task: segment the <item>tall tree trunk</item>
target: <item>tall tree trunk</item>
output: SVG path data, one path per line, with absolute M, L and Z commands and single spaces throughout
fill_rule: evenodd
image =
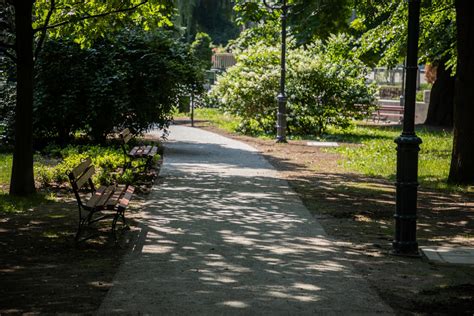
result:
M 432 87 L 428 111 L 427 117 L 425 123 L 427 125 L 453 127 L 454 96 L 455 84 L 455 78 L 451 76 L 450 71 L 446 69 L 445 62 L 441 61 L 437 66 L 436 79 Z
M 15 116 L 15 140 L 12 171 L 10 186 L 10 194 L 13 195 L 23 196 L 35 193 L 33 169 L 32 120 L 33 104 L 33 43 L 32 14 L 33 0 L 15 1 L 16 52 L 17 60 L 17 94 Z
M 454 136 L 452 157 L 449 178 L 449 182 L 459 184 L 474 184 L 474 79 L 474 7 L 471 0 L 456 0 L 455 4 L 456 8 L 457 34 L 457 47 L 458 53 L 455 95 L 454 122 Z

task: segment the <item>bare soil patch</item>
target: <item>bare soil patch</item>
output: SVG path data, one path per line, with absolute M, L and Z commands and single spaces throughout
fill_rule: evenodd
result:
M 206 122 L 197 122 L 196 126 L 245 142 L 259 150 L 262 154 L 280 173 L 298 194 L 311 213 L 316 217 L 331 237 L 346 250 L 346 255 L 360 274 L 364 276 L 386 302 L 400 314 L 441 314 L 474 315 L 474 267 L 468 266 L 433 264 L 422 258 L 397 257 L 390 254 L 394 231 L 395 189 L 393 183 L 384 179 L 367 177 L 362 175 L 345 171 L 338 163 L 341 158 L 336 154 L 327 152 L 323 149 L 306 145 L 306 141 L 292 141 L 288 144 L 277 144 L 272 140 L 265 140 L 228 133 L 211 126 Z M 418 226 L 418 241 L 420 245 L 459 246 L 474 246 L 474 195 L 436 191 L 421 187 L 419 191 Z

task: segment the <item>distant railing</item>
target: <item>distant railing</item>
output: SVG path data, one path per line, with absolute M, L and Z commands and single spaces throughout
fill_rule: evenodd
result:
M 236 64 L 236 60 L 233 54 L 231 53 L 217 53 L 212 56 L 212 64 L 213 64 L 212 68 L 224 70 Z

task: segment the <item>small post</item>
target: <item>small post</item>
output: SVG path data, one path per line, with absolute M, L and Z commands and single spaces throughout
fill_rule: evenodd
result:
M 404 102 L 405 109 L 404 113 L 403 130 L 402 134 L 394 141 L 397 143 L 397 169 L 396 192 L 395 233 L 395 237 L 393 243 L 393 253 L 398 255 L 413 256 L 418 256 L 418 244 L 416 238 L 417 215 L 418 161 L 419 146 L 422 142 L 415 132 L 415 113 L 418 60 L 419 23 L 420 9 L 420 0 L 408 0 L 408 41 L 406 65 L 405 95 Z
M 191 126 L 194 127 L 194 90 L 192 90 L 191 93 L 190 107 L 191 117 Z

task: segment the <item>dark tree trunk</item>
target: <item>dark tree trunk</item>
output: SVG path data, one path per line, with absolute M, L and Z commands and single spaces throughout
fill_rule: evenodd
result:
M 12 172 L 10 186 L 10 194 L 13 195 L 23 196 L 35 193 L 33 169 L 32 120 L 33 104 L 33 45 L 32 12 L 33 0 L 15 1 L 16 52 L 17 60 L 17 95 L 15 115 L 15 139 Z
M 458 53 L 455 95 L 454 122 L 454 136 L 452 157 L 449 178 L 449 182 L 459 184 L 474 184 L 474 79 L 474 7 L 471 0 L 456 0 L 455 4 L 456 8 L 457 32 L 457 47 Z
M 454 96 L 455 84 L 455 78 L 451 76 L 450 70 L 446 70 L 444 61 L 439 63 L 437 68 L 436 79 L 433 85 L 431 92 L 430 100 L 427 117 L 425 123 L 426 125 L 452 127 L 453 123 Z

